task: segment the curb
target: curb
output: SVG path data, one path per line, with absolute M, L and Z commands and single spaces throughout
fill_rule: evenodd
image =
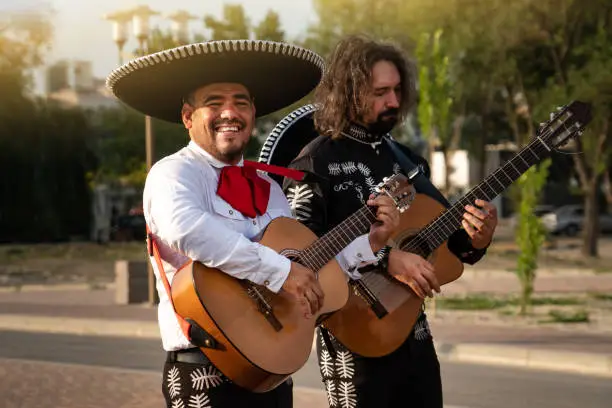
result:
M 552 350 L 511 346 L 501 346 L 484 343 L 460 343 L 456 344 L 444 342 L 435 342 L 437 352 L 440 359 L 444 361 L 509 366 L 555 371 L 578 374 L 594 375 L 608 377 L 612 377 L 612 354 L 588 353 L 570 351 Z
M 578 374 L 612 377 L 612 354 L 590 353 L 556 350 L 550 350 L 516 346 L 494 345 L 487 343 L 455 343 L 440 341 L 434 341 L 438 356 L 441 361 L 466 363 L 483 364 L 547 370 Z M 31 316 L 4 314 L 0 314 L 0 330 L 5 330 L 52 333 L 61 334 L 112 336 L 159 340 L 160 336 L 158 327 L 156 322 L 146 322 L 130 320 L 117 320 L 73 318 L 60 318 L 41 316 Z M 315 352 L 315 342 L 312 351 Z

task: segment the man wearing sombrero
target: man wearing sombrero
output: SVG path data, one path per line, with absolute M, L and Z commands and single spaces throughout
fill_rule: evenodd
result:
M 258 172 L 243 160 L 243 153 L 251 135 L 255 119 L 280 109 L 304 97 L 318 84 L 323 68 L 323 60 L 311 51 L 289 44 L 263 41 L 235 40 L 186 45 L 136 59 L 115 70 L 107 80 L 108 86 L 124 103 L 150 116 L 185 125 L 191 140 L 187 146 L 157 162 L 148 173 L 143 196 L 144 215 L 153 240 L 159 249 L 161 269 L 152 258 L 160 300 L 158 315 L 163 347 L 169 354 L 164 368 L 162 389 L 168 407 L 290 407 L 292 403 L 291 380 L 266 393 L 252 393 L 232 383 L 190 342 L 188 333 L 184 333 L 172 305 L 168 285 L 178 268 L 191 259 L 240 279 L 247 279 L 274 292 L 284 291 L 303 304 L 306 317 L 318 310 L 322 301 L 322 292 L 313 272 L 253 240 L 273 218 L 293 215 L 279 185 L 264 173 Z M 379 197 L 370 204 L 378 206 L 380 224 L 375 225 L 370 233 L 356 239 L 336 257 L 343 268 L 375 261 L 374 253 L 383 247 L 398 222 L 398 213 L 389 197 Z

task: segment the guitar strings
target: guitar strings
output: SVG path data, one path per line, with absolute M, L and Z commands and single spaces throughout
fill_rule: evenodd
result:
M 441 241 L 442 236 L 438 231 L 441 227 L 450 228 L 445 217 L 452 217 L 455 222 L 461 224 L 461 218 L 457 219 L 457 215 L 453 213 L 453 208 L 459 204 L 463 206 L 471 203 L 466 200 L 475 190 L 480 190 L 487 199 L 490 200 L 486 192 L 482 190 L 483 184 L 486 180 L 484 180 L 456 203 L 455 205 L 444 212 L 425 227 L 405 245 L 401 248 L 404 250 L 413 251 L 425 246 L 429 246 L 429 238 L 433 237 Z M 535 137 L 522 151 L 529 151 L 540 160 L 542 153 L 546 154 L 548 148 L 539 137 Z M 491 178 L 496 180 L 502 186 L 504 185 L 499 181 L 498 176 L 502 174 L 513 182 L 517 180 L 511 178 L 503 169 L 504 165 L 496 170 L 491 174 Z M 518 172 L 520 177 L 522 173 L 517 170 L 513 161 L 519 157 L 526 164 L 527 164 L 519 153 L 508 161 L 513 168 Z

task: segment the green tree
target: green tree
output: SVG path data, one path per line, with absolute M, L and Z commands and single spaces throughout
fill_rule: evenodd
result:
M 221 21 L 210 15 L 205 15 L 204 20 L 205 25 L 211 32 L 210 40 L 216 40 L 246 39 L 250 38 L 250 33 L 251 29 L 249 20 L 246 15 L 241 4 L 224 4 L 223 17 Z
M 264 18 L 258 25 L 253 28 L 254 34 L 256 39 L 262 40 L 277 41 L 279 42 L 284 41 L 285 33 L 282 29 L 279 14 L 272 10 L 269 10 Z
M 453 104 L 452 91 L 449 74 L 449 58 L 444 53 L 441 42 L 442 30 L 436 30 L 433 36 L 427 33 L 422 34 L 417 47 L 417 55 L 419 67 L 419 93 L 418 116 L 423 134 L 429 143 L 429 153 L 432 158 L 436 147 L 442 152 L 444 161 L 444 194 L 449 195 L 452 191 L 450 177 L 452 173 L 451 155 L 458 148 L 460 132 L 450 132 L 450 112 Z
M 538 253 L 546 237 L 546 232 L 540 219 L 534 213 L 535 206 L 539 203 L 541 192 L 547 178 L 550 158 L 538 165 L 533 167 L 519 178 L 518 183 L 521 193 L 518 215 L 518 225 L 516 237 L 519 253 L 517 264 L 517 275 L 521 283 L 520 314 L 525 316 L 529 311 L 536 277 Z

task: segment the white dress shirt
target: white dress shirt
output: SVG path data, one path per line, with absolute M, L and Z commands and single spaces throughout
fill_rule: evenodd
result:
M 197 260 L 208 267 L 216 268 L 239 279 L 247 279 L 257 284 L 264 285 L 274 293 L 280 290 L 290 270 L 291 261 L 273 250 L 252 240 L 263 230 L 272 219 L 283 216 L 293 218 L 288 202 L 280 186 L 263 172 L 258 173 L 272 184 L 266 213 L 255 218 L 246 217 L 215 194 L 221 169 L 227 165 L 217 160 L 192 141 L 178 152 L 162 159 L 154 165 L 147 176 L 143 196 L 143 206 L 145 219 L 158 245 L 164 269 L 170 285 L 176 271 L 190 259 Z M 182 332 L 163 284 L 155 260 L 150 257 L 156 277 L 156 285 L 159 295 L 158 318 L 163 346 L 168 351 L 193 347 Z M 354 267 L 377 261 L 369 243 L 368 235 L 364 233 L 335 257 L 347 275 Z M 239 166 L 244 165 L 241 159 Z

